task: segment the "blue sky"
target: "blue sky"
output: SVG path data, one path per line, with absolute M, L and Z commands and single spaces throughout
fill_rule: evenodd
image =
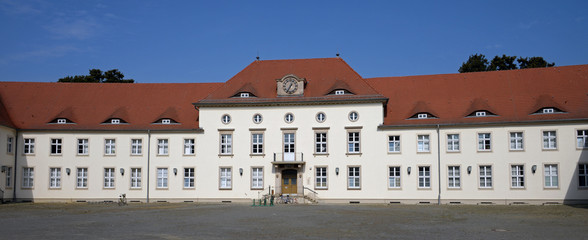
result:
M 116 68 L 138 82 L 221 82 L 227 80 L 252 62 L 259 53 L 261 60 L 334 57 L 337 53 L 364 78 L 374 77 L 456 73 L 459 67 L 471 54 L 482 53 L 491 59 L 494 55 L 542 56 L 558 66 L 588 64 L 588 1 L 342 1 L 98 1 L 0 0 L 0 81 L 35 81 L 52 82 L 67 75 L 86 75 L 91 67 L 106 70 Z

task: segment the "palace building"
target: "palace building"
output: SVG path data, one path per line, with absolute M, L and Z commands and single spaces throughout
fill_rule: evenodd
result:
M 249 202 L 269 193 L 284 194 L 319 203 L 362 203 L 565 204 L 588 203 L 588 65 L 455 74 L 397 77 L 363 78 L 339 57 L 335 58 L 255 61 L 224 83 L 182 83 L 126 84 L 0 82 L 0 196 L 5 201 L 66 202 L 116 201 L 123 192 L 131 202 Z

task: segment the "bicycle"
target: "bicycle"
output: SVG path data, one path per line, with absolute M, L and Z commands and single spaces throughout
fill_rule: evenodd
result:
M 126 194 L 122 193 L 124 194 L 119 195 L 118 205 L 120 206 L 127 205 L 127 203 Z

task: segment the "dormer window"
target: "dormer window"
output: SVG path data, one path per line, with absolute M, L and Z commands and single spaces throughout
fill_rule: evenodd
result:
M 171 124 L 171 120 L 169 119 L 162 119 L 162 124 Z
M 250 94 L 246 92 L 242 93 L 240 93 L 240 97 L 245 98 L 251 97 L 250 96 Z
M 109 119 L 102 123 L 103 124 L 111 124 L 115 125 L 122 124 L 126 124 L 127 122 L 119 118 L 113 118 Z
M 111 119 L 111 124 L 120 124 L 120 119 L 118 119 L 114 118 L 116 119 Z
M 165 124 L 167 125 L 172 124 L 176 124 L 179 123 L 174 120 L 170 118 L 161 118 L 151 124 Z
M 66 118 L 57 118 L 52 121 L 48 123 L 50 124 L 71 124 L 75 123 L 71 121 Z
M 542 108 L 535 112 L 533 113 L 536 114 L 550 114 L 559 113 L 563 113 L 565 112 L 557 108 L 553 107 L 544 107 L 546 108 Z
M 253 93 L 249 92 L 239 92 L 231 97 L 236 98 L 247 98 L 256 97 Z
M 428 114 L 424 113 L 419 113 L 417 116 L 418 119 L 424 119 L 428 118 Z
M 486 112 L 484 111 L 477 111 L 476 113 L 475 111 L 475 116 L 478 117 L 482 117 L 486 116 Z
M 343 90 L 336 90 L 335 93 L 335 95 L 344 95 L 345 93 L 345 91 Z
M 67 120 L 62 118 L 58 119 L 57 118 L 57 123 L 60 124 L 66 124 L 67 122 Z
M 484 117 L 495 116 L 497 115 L 489 111 L 485 110 L 477 110 L 479 111 L 475 111 L 465 117 Z
M 437 118 L 437 117 L 429 113 L 425 112 L 421 112 L 413 115 L 409 118 L 407 119 L 430 119 Z
M 353 93 L 345 89 L 335 89 L 328 93 L 328 95 L 352 95 Z
M 554 109 L 552 108 L 544 108 L 543 111 L 544 114 L 554 113 Z

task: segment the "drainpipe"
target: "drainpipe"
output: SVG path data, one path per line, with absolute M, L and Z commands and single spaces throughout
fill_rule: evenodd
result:
M 438 167 L 438 205 L 442 204 L 441 203 L 441 177 L 440 172 L 441 174 L 440 156 L 440 126 L 438 123 L 437 128 L 437 143 Z
M 150 181 L 150 153 L 151 155 L 150 147 L 151 143 L 150 138 L 151 140 L 151 135 L 150 130 L 147 130 L 148 135 L 147 148 L 147 191 L 146 202 L 149 203 L 149 199 Z
M 13 202 L 16 202 L 16 193 L 17 185 L 16 187 L 17 171 L 18 167 L 17 165 L 18 151 L 18 147 L 19 137 L 18 139 L 19 133 L 17 128 L 15 131 L 14 150 L 14 168 L 13 166 L 14 172 L 12 181 L 13 191 Z

